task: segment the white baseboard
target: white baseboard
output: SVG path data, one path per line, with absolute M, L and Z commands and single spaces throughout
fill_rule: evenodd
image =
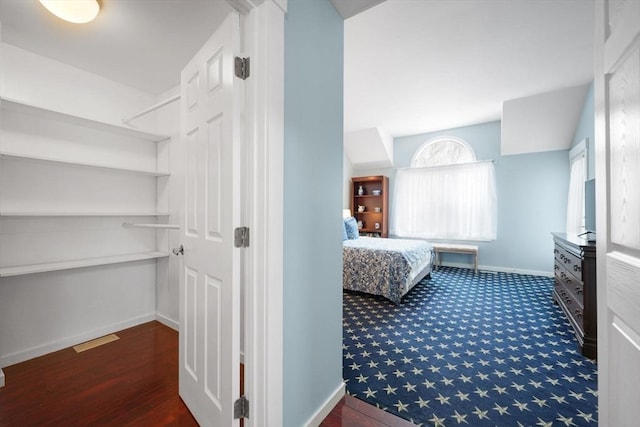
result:
M 315 427 L 319 426 L 322 421 L 328 416 L 331 411 L 345 394 L 346 387 L 344 382 L 341 382 L 337 389 L 332 394 L 325 402 L 313 415 L 304 425 L 306 427 Z
M 149 314 L 95 329 L 85 333 L 61 339 L 24 350 L 9 354 L 0 357 L 0 368 L 8 366 L 63 349 L 125 329 L 144 323 L 155 320 L 155 313 Z
M 4 387 L 5 385 L 5 377 L 4 373 L 1 368 L 0 371 L 0 388 Z
M 155 313 L 155 320 L 156 320 L 166 326 L 177 331 L 179 331 L 179 323 L 176 321 L 170 318 L 159 313 Z
M 524 269 L 493 266 L 479 265 L 478 270 L 493 272 L 497 272 L 514 273 L 519 274 L 540 276 L 549 277 L 554 277 L 554 273 L 549 271 L 530 270 Z M 443 262 L 442 266 L 454 267 L 468 269 L 473 269 L 472 265 L 461 263 Z

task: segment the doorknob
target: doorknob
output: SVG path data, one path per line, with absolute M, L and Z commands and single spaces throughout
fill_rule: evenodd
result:
M 183 245 L 181 245 L 178 247 L 173 249 L 172 251 L 176 256 L 183 255 L 184 255 L 184 249 Z

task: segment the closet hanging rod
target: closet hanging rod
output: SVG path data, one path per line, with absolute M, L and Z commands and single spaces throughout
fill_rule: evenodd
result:
M 126 228 L 128 227 L 135 228 L 148 228 L 169 229 L 180 229 L 180 226 L 176 224 L 166 224 L 144 223 L 131 223 L 125 222 L 121 225 Z
M 177 94 L 158 103 L 144 110 L 139 112 L 132 116 L 128 118 L 123 119 L 123 123 L 128 124 L 132 121 L 138 118 L 156 110 L 166 105 L 176 101 L 180 99 L 182 95 Z

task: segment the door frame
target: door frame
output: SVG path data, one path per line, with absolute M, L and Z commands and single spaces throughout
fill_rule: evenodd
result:
M 596 212 L 596 227 L 599 237 L 596 241 L 596 251 L 597 255 L 596 264 L 596 282 L 600 284 L 597 288 L 597 327 L 598 335 L 597 339 L 598 355 L 598 405 L 599 419 L 604 420 L 608 419 L 608 385 L 607 381 L 609 357 L 608 353 L 607 316 L 606 261 L 607 241 L 601 236 L 607 236 L 608 224 L 607 220 L 608 202 L 607 192 L 609 155 L 606 142 L 607 134 L 604 100 L 605 96 L 605 79 L 598 76 L 604 75 L 604 47 L 598 40 L 605 40 L 605 26 L 598 21 L 604 21 L 605 5 L 603 1 L 594 1 L 594 26 L 595 30 L 594 39 L 594 88 L 595 110 L 594 114 L 595 142 Z
M 241 198 L 243 221 L 250 229 L 250 244 L 243 261 L 242 279 L 243 283 L 244 365 L 245 395 L 250 403 L 250 417 L 244 421 L 247 427 L 283 425 L 283 156 L 284 134 L 284 19 L 287 9 L 287 0 L 226 0 L 241 16 L 241 56 L 250 57 L 250 77 L 245 81 L 243 137 L 244 151 Z

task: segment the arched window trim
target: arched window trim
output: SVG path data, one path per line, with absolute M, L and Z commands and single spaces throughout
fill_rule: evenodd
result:
M 415 152 L 411 160 L 411 167 L 413 168 L 422 166 L 416 166 L 416 162 L 423 150 L 430 145 L 442 141 L 453 141 L 462 145 L 471 153 L 472 158 L 474 162 L 478 160 L 475 152 L 469 143 L 457 137 L 444 135 L 446 136 L 439 136 L 428 140 L 421 145 Z

